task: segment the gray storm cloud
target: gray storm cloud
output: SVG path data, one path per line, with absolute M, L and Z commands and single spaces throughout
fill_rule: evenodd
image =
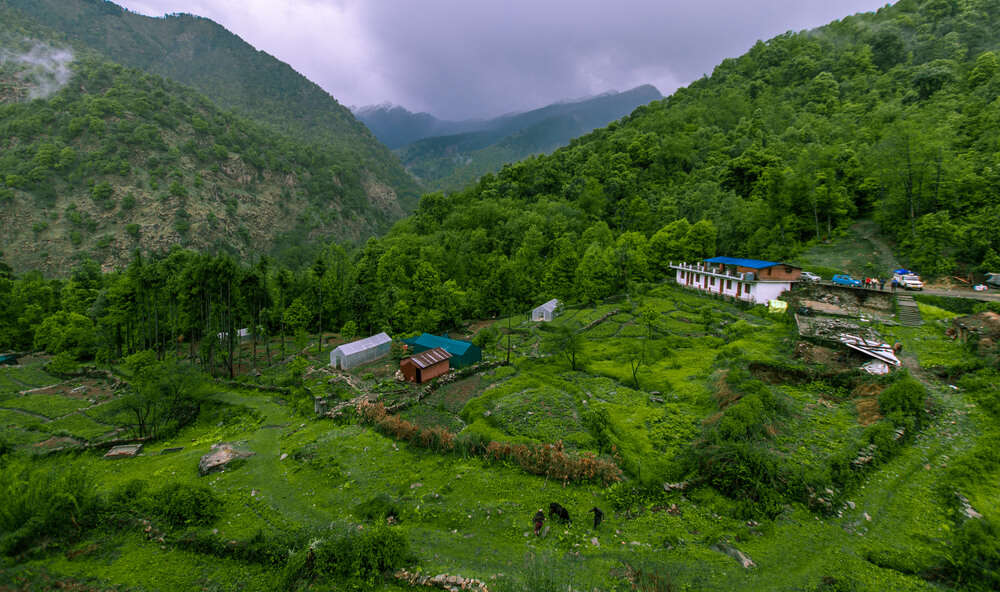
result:
M 68 49 L 52 47 L 46 44 L 36 43 L 27 52 L 17 52 L 6 49 L 0 48 L 0 65 L 12 64 L 18 67 L 16 75 L 28 88 L 28 99 L 46 98 L 59 90 L 67 84 L 72 75 L 71 65 L 74 59 L 74 54 Z
M 711 71 L 723 58 L 740 56 L 757 41 L 786 32 L 813 28 L 857 12 L 877 10 L 887 0 L 618 0 L 481 0 L 119 0 L 124 6 L 149 16 L 184 11 L 211 18 L 263 50 L 287 62 L 348 106 L 389 102 L 450 119 L 485 116 L 537 107 L 569 97 L 579 97 L 651 83 L 667 94 Z

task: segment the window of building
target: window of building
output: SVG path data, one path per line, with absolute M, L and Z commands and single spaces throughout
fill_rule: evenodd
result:
M 732 288 L 732 280 L 726 280 L 726 288 L 727 290 L 731 290 Z

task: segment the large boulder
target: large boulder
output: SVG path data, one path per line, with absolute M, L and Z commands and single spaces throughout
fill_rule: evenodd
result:
M 136 457 L 142 449 L 142 443 L 136 444 L 113 446 L 104 456 L 104 458 L 111 459 Z
M 199 462 L 199 474 L 202 476 L 215 472 L 223 471 L 228 467 L 232 467 L 234 462 L 253 456 L 253 452 L 238 449 L 236 445 L 231 443 L 219 443 L 212 446 L 210 452 L 202 457 Z

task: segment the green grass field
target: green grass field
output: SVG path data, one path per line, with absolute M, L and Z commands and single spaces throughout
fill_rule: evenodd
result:
M 334 391 L 324 377 L 309 378 L 293 397 L 212 385 L 199 419 L 167 440 L 148 443 L 140 457 L 109 461 L 98 450 L 46 455 L 33 461 L 40 472 L 73 465 L 95 477 L 99 493 L 108 497 L 138 479 L 152 489 L 167 483 L 208 486 L 221 500 L 220 515 L 198 533 L 216 529 L 220 538 L 245 542 L 256 534 L 307 530 L 315 536 L 373 525 L 359 513 L 366 503 L 382 495 L 398 510 L 398 527 L 414 553 L 407 566 L 427 574 L 447 573 L 482 579 L 494 590 L 629 590 L 623 574 L 636 567 L 671 582 L 674 590 L 933 590 L 951 586 L 931 577 L 947 558 L 950 535 L 958 522 L 942 486 L 952 459 L 963 458 L 996 420 L 973 403 L 981 396 L 974 388 L 955 390 L 918 368 L 969 363 L 971 354 L 943 334 L 944 326 L 931 322 L 920 328 L 894 327 L 889 337 L 903 341 L 905 356 L 929 387 L 932 414 L 926 427 L 849 489 L 830 513 L 818 513 L 795 501 L 786 501 L 774 518 L 747 519 L 737 511 L 739 501 L 698 480 L 684 460 L 719 411 L 720 378 L 735 368 L 770 368 L 769 380 L 784 369 L 811 370 L 793 356 L 795 341 L 791 325 L 762 311 L 659 285 L 628 301 L 566 312 L 554 325 L 585 325 L 616 309 L 620 312 L 587 331 L 578 371 L 571 370 L 565 357 L 547 353 L 552 329 L 521 320 L 512 322 L 512 364 L 446 385 L 403 413 L 409 421 L 511 442 L 563 443 L 572 450 L 609 454 L 611 444 L 627 479 L 616 485 L 568 484 L 525 473 L 516 466 L 418 448 L 349 421 L 320 420 L 311 415 L 311 394 Z M 168 530 L 164 543 L 144 535 L 140 526 L 127 524 L 92 531 L 68 548 L 55 547 L 0 564 L 0 587 L 56 576 L 123 590 L 272 590 L 281 587 L 281 570 L 181 548 L 178 531 Z M 766 385 L 786 410 L 767 445 L 775 459 L 819 471 L 863 430 L 850 390 L 821 378 L 802 380 L 789 370 L 789 380 Z M 64 433 L 90 440 L 127 418 L 111 401 L 81 415 L 79 401 L 54 402 L 18 397 L 12 400 L 56 421 L 0 408 L 0 421 L 15 446 L 12 459 L 30 448 L 28 435 Z M 234 470 L 198 477 L 197 464 L 212 444 L 232 441 L 255 454 Z M 962 490 L 977 510 L 995 518 L 1000 471 L 984 470 Z M 566 526 L 547 519 L 547 537 L 533 536 L 531 516 L 552 501 L 567 507 L 574 521 Z M 403 391 L 363 367 L 357 374 L 367 385 L 404 397 Z M 591 529 L 588 510 L 595 505 L 605 510 L 605 520 L 598 531 Z M 725 550 L 738 548 L 756 564 L 746 570 Z M 505 357 L 505 337 L 485 349 L 487 357 Z M 663 491 L 664 481 L 691 480 L 687 491 Z M 657 313 L 653 329 L 642 326 L 640 313 L 647 308 Z M 560 587 L 545 587 L 545 574 L 553 575 Z M 629 360 L 643 359 L 634 379 Z M 407 589 L 385 581 L 376 590 Z M 14 378 L 9 369 L 0 369 L 0 380 Z M 264 376 L 280 377 L 287 369 L 275 369 Z

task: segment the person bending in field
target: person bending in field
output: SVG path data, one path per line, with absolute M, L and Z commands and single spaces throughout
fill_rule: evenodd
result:
M 539 509 L 534 516 L 533 520 L 534 528 L 534 534 L 539 537 L 545 520 L 545 515 L 542 509 Z
M 593 529 L 596 531 L 603 519 L 604 514 L 599 508 L 595 506 L 589 512 L 594 514 L 593 521 Z

